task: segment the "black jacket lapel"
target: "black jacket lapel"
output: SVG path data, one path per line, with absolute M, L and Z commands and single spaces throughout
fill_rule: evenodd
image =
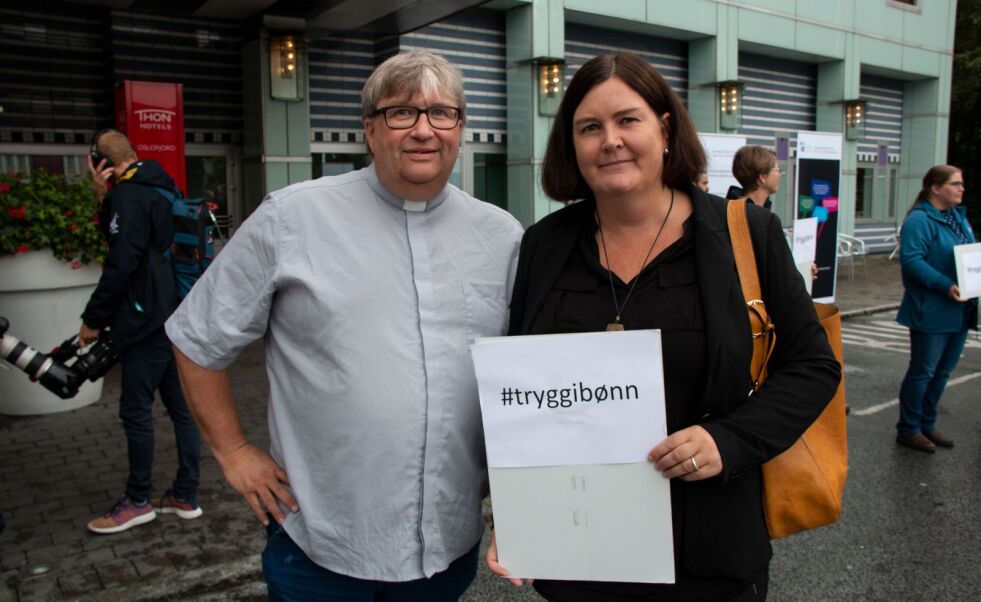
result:
M 724 334 L 730 331 L 728 321 L 732 319 L 730 298 L 733 293 L 733 287 L 739 287 L 725 216 L 725 201 L 710 196 L 693 188 L 690 192 L 692 196 L 695 225 L 695 259 L 697 280 L 705 324 L 706 339 L 706 385 L 694 415 L 695 419 L 705 414 L 708 409 L 708 403 L 720 372 L 721 348 Z

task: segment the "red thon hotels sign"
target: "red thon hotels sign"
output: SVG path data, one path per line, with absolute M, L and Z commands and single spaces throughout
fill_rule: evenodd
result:
M 184 120 L 182 94 L 183 84 L 134 81 L 126 80 L 117 85 L 115 102 L 116 108 L 116 127 L 127 135 L 140 159 L 152 159 L 158 162 L 173 179 L 179 188 L 186 193 L 186 170 L 184 140 Z

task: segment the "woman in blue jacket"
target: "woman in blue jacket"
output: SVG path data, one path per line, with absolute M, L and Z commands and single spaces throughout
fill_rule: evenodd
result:
M 961 206 L 965 183 L 960 169 L 947 165 L 931 167 L 924 177 L 920 193 L 902 225 L 900 256 L 905 293 L 896 320 L 910 329 L 911 357 L 900 391 L 900 417 L 897 426 L 897 443 L 919 451 L 933 453 L 937 446 L 953 448 L 953 441 L 935 429 L 938 403 L 950 374 L 957 364 L 965 343 L 968 327 L 977 328 L 977 300 L 961 300 L 957 283 L 953 246 L 976 242 Z

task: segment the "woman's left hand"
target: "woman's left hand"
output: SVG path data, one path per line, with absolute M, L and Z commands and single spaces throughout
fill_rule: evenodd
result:
M 674 433 L 654 447 L 648 455 L 648 461 L 652 462 L 665 478 L 680 478 L 685 481 L 695 481 L 714 477 L 722 472 L 722 459 L 714 439 L 703 427 L 695 425 Z

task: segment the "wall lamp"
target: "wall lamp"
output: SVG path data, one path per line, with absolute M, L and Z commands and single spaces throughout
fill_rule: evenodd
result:
M 741 117 L 743 102 L 743 93 L 746 83 L 734 80 L 728 81 L 718 82 L 716 85 L 719 92 L 720 124 L 721 129 L 726 130 L 738 130 L 741 125 Z
M 269 37 L 270 94 L 273 99 L 291 101 L 298 101 L 303 99 L 303 46 L 298 36 L 291 34 L 276 34 Z
M 564 71 L 565 59 L 550 57 L 536 57 L 530 61 L 536 66 L 539 90 L 538 103 L 538 113 L 543 116 L 556 116 L 562 98 L 564 87 Z
M 868 101 L 862 99 L 844 100 L 845 139 L 854 141 L 860 139 L 865 136 L 866 120 L 866 116 L 868 105 Z

